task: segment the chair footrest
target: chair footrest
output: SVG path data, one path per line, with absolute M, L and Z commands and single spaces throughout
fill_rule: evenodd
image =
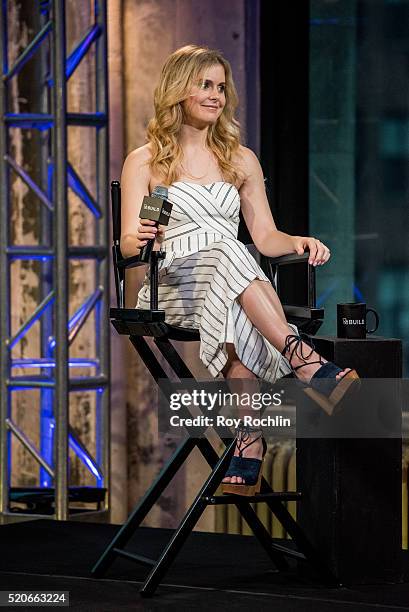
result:
M 285 501 L 299 501 L 301 498 L 301 493 L 296 491 L 294 492 L 284 492 L 260 493 L 253 496 L 245 496 L 233 494 L 228 494 L 212 496 L 204 496 L 202 499 L 209 505 L 213 505 L 234 504 L 242 502 L 249 502 L 254 503 L 267 502 L 272 500 Z
M 157 562 L 156 560 L 140 555 L 135 554 L 124 550 L 119 548 L 114 548 L 113 551 L 114 552 L 119 555 L 130 560 L 138 562 L 144 564 L 144 565 L 155 566 Z

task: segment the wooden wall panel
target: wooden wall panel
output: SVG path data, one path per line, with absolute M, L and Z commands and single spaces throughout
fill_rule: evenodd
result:
M 145 142 L 146 126 L 153 113 L 153 94 L 163 62 L 170 53 L 182 45 L 190 43 L 202 44 L 220 49 L 232 64 L 237 87 L 241 98 L 240 120 L 245 121 L 245 0 L 230 0 L 226 2 L 211 0 L 205 3 L 199 0 L 123 0 L 123 97 L 124 155 Z M 159 439 L 157 432 L 157 413 L 155 385 L 133 348 L 129 347 L 127 404 L 128 432 L 128 509 L 130 510 L 149 485 L 172 448 L 173 441 Z M 200 456 L 194 453 L 173 487 L 163 495 L 160 506 L 153 511 L 146 525 L 170 527 L 176 524 L 207 472 L 206 465 Z M 178 348 L 195 373 L 204 377 L 209 376 L 198 357 L 198 343 L 188 345 L 178 344 Z M 140 271 L 132 271 L 128 278 L 130 288 L 128 306 L 134 306 L 141 277 Z M 215 519 L 209 510 L 197 528 L 213 529 Z

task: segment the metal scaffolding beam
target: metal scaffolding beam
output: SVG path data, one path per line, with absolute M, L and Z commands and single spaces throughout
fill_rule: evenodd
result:
M 1 0 L 0 21 L 0 63 L 2 74 L 0 81 L 0 264 L 2 271 L 2 290 L 0 294 L 0 389 L 0 521 L 12 520 L 16 513 L 11 511 L 11 443 L 13 438 L 24 446 L 38 464 L 40 484 L 50 497 L 50 485 L 55 492 L 54 517 L 61 520 L 70 518 L 70 494 L 68 470 L 69 449 L 75 452 L 95 479 L 95 489 L 106 489 L 104 504 L 99 494 L 96 515 L 105 517 L 109 510 L 109 480 L 110 462 L 109 429 L 109 329 L 107 317 L 109 297 L 108 125 L 106 0 L 94 0 L 93 21 L 77 45 L 67 55 L 66 40 L 65 0 L 52 0 L 45 9 L 38 4 L 40 30 L 10 67 L 9 64 L 8 33 L 8 0 Z M 12 334 L 11 263 L 20 259 L 40 261 L 46 273 L 41 275 L 40 299 L 33 314 Z M 38 245 L 29 246 L 12 243 L 9 226 L 11 209 L 10 173 L 16 174 L 42 204 L 38 209 L 41 241 Z M 88 127 L 96 132 L 96 198 L 91 195 L 77 170 L 69 163 L 67 148 L 67 129 L 72 125 Z M 95 91 L 96 107 L 92 113 L 67 113 L 66 83 L 91 47 L 95 47 Z M 41 62 L 42 92 L 36 106 L 41 112 L 20 114 L 12 112 L 12 93 L 9 85 L 31 59 L 38 55 Z M 95 392 L 95 406 L 96 452 L 94 457 L 69 424 L 69 393 L 85 389 Z M 39 449 L 13 419 L 11 413 L 11 397 L 16 391 L 23 392 L 38 388 L 41 396 L 40 417 L 41 444 Z M 38 130 L 41 135 L 38 156 L 41 163 L 41 185 L 13 158 L 10 148 L 9 132 L 11 128 Z M 94 245 L 68 246 L 68 191 L 69 187 L 94 216 L 96 241 Z M 95 262 L 95 289 L 69 319 L 68 285 L 69 261 L 86 258 Z M 90 313 L 94 313 L 95 355 L 88 358 L 69 358 L 69 348 L 75 337 L 80 334 Z M 36 321 L 40 321 L 41 353 L 37 358 L 13 358 L 12 349 L 21 340 Z M 12 368 L 35 368 L 42 373 L 31 375 L 15 375 Z M 69 377 L 71 369 L 93 368 L 93 375 Z M 80 512 L 84 518 L 93 514 L 91 510 Z

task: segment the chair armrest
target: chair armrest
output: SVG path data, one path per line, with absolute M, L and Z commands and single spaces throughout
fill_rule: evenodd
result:
M 143 265 L 148 265 L 144 262 L 139 261 L 139 255 L 136 255 L 131 257 L 125 258 L 118 260 L 117 264 L 118 268 L 126 269 L 128 268 L 137 267 Z
M 321 320 L 324 318 L 324 308 L 315 308 L 303 306 L 283 305 L 283 308 L 286 315 L 288 317 L 303 319 L 307 320 L 307 321 L 311 320 L 313 321 L 318 319 Z
M 146 262 L 141 262 L 139 259 L 139 254 L 131 257 L 119 259 L 117 263 L 118 268 L 122 268 L 124 269 L 146 265 L 150 265 Z M 155 251 L 157 259 L 162 259 L 166 256 L 165 252 L 161 251 Z
M 293 263 L 299 263 L 303 262 L 308 261 L 310 255 L 308 252 L 301 255 L 295 254 L 289 254 L 278 257 L 266 257 L 269 263 L 273 265 L 288 264 Z

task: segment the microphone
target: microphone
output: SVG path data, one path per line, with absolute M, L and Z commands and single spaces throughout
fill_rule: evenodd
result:
M 168 188 L 163 186 L 157 185 L 150 196 L 144 196 L 139 217 L 156 221 L 154 227 L 158 227 L 159 224 L 164 225 L 168 225 L 172 209 L 172 203 L 168 201 Z M 148 239 L 147 244 L 142 247 L 139 256 L 139 260 L 144 263 L 149 263 L 151 254 L 154 244 L 155 238 L 151 239 Z

